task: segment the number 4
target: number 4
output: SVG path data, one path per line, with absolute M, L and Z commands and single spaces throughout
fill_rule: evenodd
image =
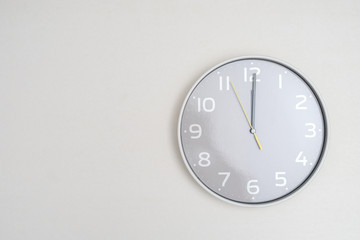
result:
M 301 157 L 303 153 L 302 150 L 298 155 L 295 161 L 295 162 L 302 163 L 303 163 L 303 166 L 306 166 L 308 160 L 307 160 L 305 156 L 303 156 L 302 160 Z

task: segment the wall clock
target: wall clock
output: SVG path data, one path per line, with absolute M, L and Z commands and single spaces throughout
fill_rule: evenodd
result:
M 250 56 L 232 59 L 224 62 L 214 67 L 204 74 L 195 84 L 187 95 L 180 113 L 178 128 L 178 138 L 180 150 L 184 161 L 191 174 L 202 187 L 215 196 L 228 202 L 241 205 L 254 206 L 270 204 L 285 199 L 303 187 L 313 176 L 319 168 L 325 152 L 328 133 L 328 125 L 323 104 L 318 94 L 308 80 L 294 68 L 278 60 L 266 57 Z

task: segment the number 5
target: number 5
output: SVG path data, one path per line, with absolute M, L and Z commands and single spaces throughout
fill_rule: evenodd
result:
M 275 179 L 279 181 L 281 181 L 281 183 L 277 183 L 274 185 L 281 187 L 286 185 L 287 181 L 285 177 L 280 175 L 284 175 L 287 173 L 285 172 L 276 172 L 275 175 Z

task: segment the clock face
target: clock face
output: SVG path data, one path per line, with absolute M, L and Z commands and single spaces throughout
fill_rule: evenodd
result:
M 191 173 L 201 186 L 218 197 L 233 203 L 255 205 L 266 204 L 283 199 L 298 190 L 312 177 L 319 166 L 325 151 L 327 136 L 327 126 L 325 112 L 319 97 L 308 81 L 294 69 L 276 60 L 262 57 L 244 57 L 227 61 L 215 67 L 201 77 L 190 91 L 184 103 L 180 116 L 178 133 L 180 149 L 186 165 Z

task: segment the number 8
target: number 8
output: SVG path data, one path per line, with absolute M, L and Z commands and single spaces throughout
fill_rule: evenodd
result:
M 200 160 L 199 160 L 198 164 L 202 167 L 206 167 L 210 166 L 211 163 L 209 159 L 210 158 L 210 154 L 206 152 L 201 152 L 199 155 Z

